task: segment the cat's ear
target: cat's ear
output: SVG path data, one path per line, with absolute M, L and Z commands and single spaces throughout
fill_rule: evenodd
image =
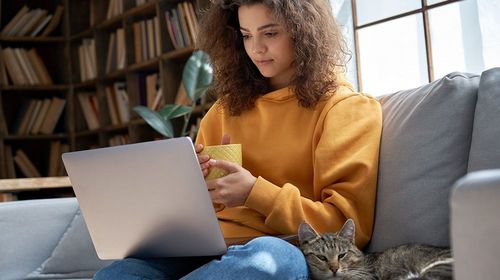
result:
M 350 240 L 354 243 L 355 239 L 355 227 L 354 222 L 352 219 L 348 219 L 344 224 L 339 232 L 339 235 L 344 237 Z
M 299 242 L 301 244 L 303 244 L 307 242 L 315 239 L 319 237 L 319 234 L 313 229 L 311 225 L 310 225 L 305 221 L 300 224 L 298 232 Z

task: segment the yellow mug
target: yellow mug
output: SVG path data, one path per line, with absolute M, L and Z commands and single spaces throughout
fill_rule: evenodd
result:
M 222 145 L 205 146 L 201 154 L 205 154 L 210 156 L 210 158 L 217 160 L 224 160 L 232 162 L 237 164 L 241 166 L 242 164 L 242 155 L 241 144 L 226 144 Z M 213 179 L 217 178 L 222 177 L 228 174 L 228 171 L 215 167 L 211 167 L 207 176 L 206 175 L 206 179 Z

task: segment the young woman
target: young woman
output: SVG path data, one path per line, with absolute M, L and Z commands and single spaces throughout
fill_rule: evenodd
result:
M 218 96 L 218 100 L 202 120 L 195 150 L 201 152 L 204 146 L 230 142 L 242 144 L 243 166 L 220 160 L 214 160 L 202 155 L 198 156 L 201 168 L 205 175 L 212 166 L 225 169 L 230 173 L 222 178 L 207 181 L 207 186 L 215 205 L 224 237 L 257 237 L 244 245 L 230 246 L 226 254 L 217 258 L 173 258 L 158 260 L 124 259 L 97 273 L 96 279 L 178 279 L 254 279 L 307 279 L 308 272 L 304 257 L 296 247 L 278 238 L 268 236 L 296 234 L 300 223 L 306 220 L 321 232 L 338 230 L 348 217 L 356 220 L 356 243 L 362 247 L 369 241 L 373 222 L 378 155 L 381 130 L 381 111 L 379 103 L 371 97 L 356 92 L 342 77 L 346 52 L 339 29 L 335 23 L 327 0 L 214 0 L 200 25 L 199 48 L 205 50 L 211 57 L 214 69 L 214 83 L 210 91 Z

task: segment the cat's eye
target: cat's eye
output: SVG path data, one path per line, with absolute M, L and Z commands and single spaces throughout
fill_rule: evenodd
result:
M 338 259 L 341 259 L 345 257 L 346 255 L 346 253 L 342 253 L 338 255 Z
M 318 258 L 322 261 L 326 262 L 327 260 L 328 259 L 324 256 L 320 256 L 322 255 L 316 257 Z

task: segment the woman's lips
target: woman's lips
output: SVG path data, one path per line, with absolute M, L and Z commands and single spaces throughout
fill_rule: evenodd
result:
M 270 64 L 270 62 L 271 64 L 273 60 L 271 59 L 267 59 L 269 60 L 255 60 L 255 63 L 260 66 L 265 66 Z

